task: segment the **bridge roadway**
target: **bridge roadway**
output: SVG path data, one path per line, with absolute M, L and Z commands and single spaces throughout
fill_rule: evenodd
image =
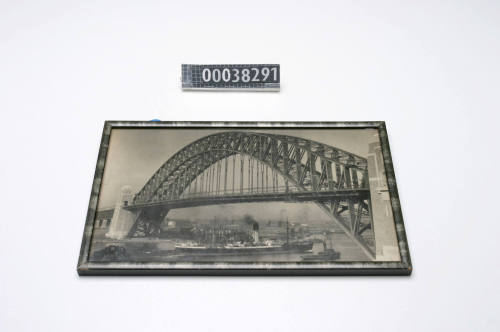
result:
M 262 202 L 306 202 L 310 201 L 321 202 L 329 202 L 333 200 L 346 199 L 370 199 L 370 194 L 369 189 L 355 188 L 357 189 L 343 189 L 330 191 L 276 192 L 236 194 L 233 193 L 209 196 L 200 194 L 193 194 L 184 196 L 177 199 L 145 203 L 123 206 L 124 209 L 131 211 L 137 211 L 145 208 L 160 207 L 166 209 L 172 209 L 193 207 L 209 205 Z

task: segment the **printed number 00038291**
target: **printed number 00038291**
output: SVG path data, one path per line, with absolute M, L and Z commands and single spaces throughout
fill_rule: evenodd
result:
M 262 67 L 260 68 L 252 67 L 243 69 L 237 68 L 204 68 L 202 71 L 202 80 L 205 82 L 212 82 L 216 83 L 223 82 L 231 82 L 233 83 L 244 82 L 242 83 L 257 82 L 263 83 L 268 82 L 277 82 L 278 78 L 278 67 Z

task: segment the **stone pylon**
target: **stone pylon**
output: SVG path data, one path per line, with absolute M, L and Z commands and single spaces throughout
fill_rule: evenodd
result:
M 123 207 L 131 203 L 133 198 L 132 191 L 129 186 L 123 186 L 121 190 L 119 197 L 116 203 L 113 216 L 108 232 L 106 233 L 106 237 L 113 239 L 121 239 L 125 238 L 128 234 L 130 230 L 136 219 L 136 215 L 132 212 L 125 210 Z
M 369 144 L 368 163 L 369 181 L 371 196 L 372 212 L 376 246 L 376 259 L 380 261 L 396 261 L 400 260 L 391 205 L 388 189 L 383 158 L 381 148 L 379 135 L 376 133 Z

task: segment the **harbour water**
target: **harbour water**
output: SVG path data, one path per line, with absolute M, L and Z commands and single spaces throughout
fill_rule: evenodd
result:
M 288 228 L 287 222 L 278 222 L 276 226 L 269 222 L 259 227 L 255 221 L 251 223 L 243 223 L 218 226 L 180 222 L 168 222 L 160 237 L 111 239 L 106 236 L 106 228 L 99 228 L 94 230 L 90 259 L 97 262 L 114 261 L 191 263 L 195 262 L 216 263 L 234 262 L 249 263 L 255 262 L 284 263 L 327 261 L 364 261 L 368 257 L 346 235 L 330 227 L 318 227 L 299 225 L 295 224 Z

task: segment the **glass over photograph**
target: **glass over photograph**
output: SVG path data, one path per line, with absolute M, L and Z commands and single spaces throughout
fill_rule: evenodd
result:
M 225 263 L 238 262 L 255 263 L 344 262 L 401 261 L 378 131 L 370 128 L 267 129 L 135 128 L 115 128 L 111 131 L 89 251 L 89 262 L 122 262 Z

